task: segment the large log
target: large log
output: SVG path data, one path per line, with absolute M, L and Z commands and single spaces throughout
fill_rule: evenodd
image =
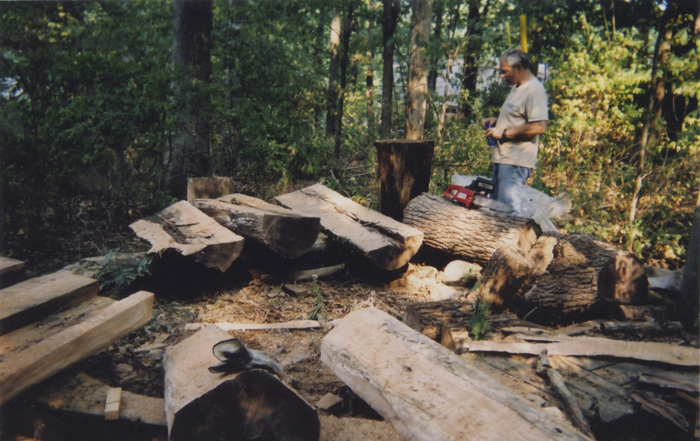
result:
M 312 216 L 267 203 L 259 199 L 239 194 L 232 194 L 221 197 L 216 200 L 210 199 L 198 199 L 194 200 L 194 206 L 214 219 L 220 224 L 246 239 L 264 247 L 285 258 L 296 258 L 307 252 L 314 244 L 319 235 L 320 221 L 318 217 Z
M 323 340 L 321 346 L 321 358 L 343 381 L 393 425 L 399 434 L 408 440 L 458 440 L 469 439 L 492 440 L 514 439 L 523 440 L 588 440 L 565 422 L 554 419 L 545 412 L 503 386 L 498 379 L 483 372 L 478 361 L 459 357 L 428 338 L 375 308 L 367 308 L 352 313 L 337 322 L 336 326 Z
M 424 236 L 423 243 L 428 247 L 451 254 L 455 258 L 485 266 L 495 251 L 503 245 L 516 242 L 526 225 L 536 225 L 535 221 L 482 209 L 469 209 L 448 201 L 441 197 L 425 193 L 410 201 L 405 210 L 403 222 L 423 232 Z M 541 231 L 538 227 L 531 227 Z
M 301 397 L 270 373 L 257 369 L 229 375 L 212 374 L 207 368 L 219 362 L 212 353 L 213 345 L 230 337 L 227 332 L 215 326 L 208 326 L 166 352 L 163 361 L 165 373 L 165 406 L 169 440 L 250 440 L 273 439 L 278 441 L 307 440 L 319 440 L 320 424 L 317 414 Z
M 0 290 L 0 302 L 2 306 L 0 310 L 0 335 L 7 333 L 41 319 L 63 308 L 77 304 L 98 294 L 98 280 L 76 275 L 67 271 L 60 271 L 51 274 L 27 280 L 4 289 Z
M 423 238 L 423 233 L 379 213 L 366 208 L 320 184 L 317 184 L 295 192 L 276 197 L 277 201 L 286 207 L 312 215 L 321 217 L 321 230 L 329 237 L 346 245 L 365 256 L 378 267 L 385 270 L 392 270 L 405 266 L 421 245 Z
M 529 316 L 532 321 L 552 324 L 588 318 L 604 311 L 603 306 L 608 302 L 625 303 L 644 302 L 648 294 L 647 281 L 643 265 L 635 256 L 586 234 L 574 234 L 566 236 L 557 234 L 544 234 L 532 245 L 505 245 L 498 249 L 483 272 L 483 285 L 468 296 L 473 301 L 478 297 L 485 299 L 498 309 L 517 307 L 524 314 L 532 311 Z
M 4 356 L 0 366 L 0 404 L 6 402 L 32 386 L 39 383 L 60 371 L 98 352 L 111 343 L 143 326 L 151 320 L 154 297 L 152 293 L 142 291 L 102 308 L 105 301 L 96 299 L 88 301 L 90 308 L 79 314 L 72 314 L 76 311 L 65 311 L 60 314 L 70 314 L 77 323 L 65 328 L 62 317 L 48 317 L 45 322 L 21 328 L 0 338 L 0 346 Z
M 186 201 L 181 201 L 149 218 L 140 220 L 130 225 L 131 229 L 140 237 L 151 243 L 152 247 L 148 253 L 161 253 L 169 251 L 173 251 L 186 256 L 193 256 L 195 260 L 206 266 L 218 269 L 224 273 L 239 255 L 243 248 L 244 238 L 230 231 L 194 207 Z
M 402 222 L 404 210 L 410 200 L 429 190 L 431 167 L 434 151 L 434 141 L 428 140 L 380 140 L 375 142 L 378 159 L 381 185 L 380 194 L 380 213 Z

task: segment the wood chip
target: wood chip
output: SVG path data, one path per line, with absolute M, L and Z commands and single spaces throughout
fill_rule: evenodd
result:
M 110 387 L 107 392 L 106 402 L 105 407 L 105 420 L 115 420 L 119 418 L 121 399 L 122 387 L 114 388 Z

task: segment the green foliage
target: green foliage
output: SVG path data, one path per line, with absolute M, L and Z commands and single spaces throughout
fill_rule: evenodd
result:
M 323 321 L 327 320 L 327 314 L 325 309 L 323 297 L 320 291 L 316 275 L 312 275 L 312 294 L 315 294 L 316 296 L 315 300 L 316 306 L 313 312 L 309 315 L 308 320 L 316 320 Z
M 472 339 L 477 341 L 482 339 L 485 335 L 487 328 L 488 309 L 489 305 L 487 301 L 477 298 L 474 308 L 473 316 L 470 322 L 470 326 L 472 335 Z
M 117 251 L 111 249 L 104 257 L 104 262 L 100 267 L 95 277 L 99 280 L 99 291 L 112 291 L 111 296 L 116 298 L 120 297 L 124 290 L 139 278 L 150 275 L 150 267 L 152 260 L 152 256 L 144 256 L 137 264 L 121 262 Z

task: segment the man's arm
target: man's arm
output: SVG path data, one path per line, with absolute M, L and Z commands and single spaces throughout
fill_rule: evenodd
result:
M 503 132 L 506 131 L 506 140 L 514 140 L 514 141 L 530 139 L 537 135 L 541 135 L 545 133 L 547 126 L 547 121 L 536 121 L 527 123 L 512 127 L 505 128 L 493 127 L 486 130 L 486 137 L 491 136 L 498 140 L 503 140 Z

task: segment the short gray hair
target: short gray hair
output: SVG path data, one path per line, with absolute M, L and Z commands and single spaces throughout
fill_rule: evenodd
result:
M 530 59 L 527 53 L 520 49 L 516 48 L 511 48 L 504 53 L 501 58 L 507 62 L 509 66 L 514 66 L 515 64 L 519 64 L 525 69 L 529 69 L 530 63 Z

